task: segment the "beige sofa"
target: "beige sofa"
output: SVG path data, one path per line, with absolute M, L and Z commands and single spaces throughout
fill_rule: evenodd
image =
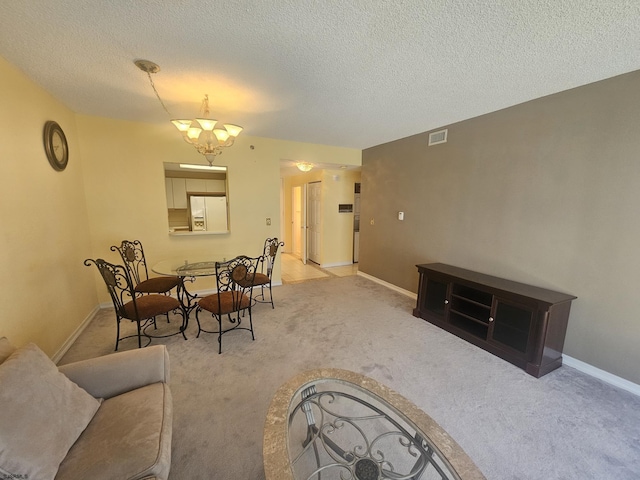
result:
M 0 338 L 0 478 L 18 478 L 62 480 L 75 479 L 167 479 L 171 463 L 172 399 L 169 387 L 169 358 L 165 347 L 160 345 L 118 353 L 57 367 L 33 343 L 16 350 L 5 338 Z

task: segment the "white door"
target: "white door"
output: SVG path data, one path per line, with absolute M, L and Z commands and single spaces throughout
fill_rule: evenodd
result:
M 321 226 L 321 182 L 308 183 L 307 198 L 307 253 L 308 259 L 316 263 L 320 264 L 321 235 L 322 231 Z
M 308 250 L 307 246 L 308 240 L 308 229 L 307 200 L 307 195 L 308 188 L 306 183 L 302 187 L 301 202 L 301 248 L 302 252 L 301 259 L 303 264 L 307 265 L 308 255 Z
M 302 186 L 297 186 L 292 188 L 292 253 L 296 256 L 300 258 L 302 257 L 302 249 L 303 227 L 304 229 L 302 210 Z
M 292 226 L 292 253 L 296 256 L 300 258 L 304 265 L 307 263 L 307 221 L 306 208 L 307 184 L 300 186 L 292 187 L 292 218 L 291 222 Z

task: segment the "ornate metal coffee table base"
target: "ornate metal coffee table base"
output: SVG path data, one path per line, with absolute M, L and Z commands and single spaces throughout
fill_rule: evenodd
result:
M 484 476 L 452 438 L 427 415 L 410 402 L 392 390 L 370 378 L 345 370 L 326 369 L 306 372 L 295 377 L 280 388 L 273 400 L 266 420 L 263 446 L 266 480 L 402 480 L 482 480 Z

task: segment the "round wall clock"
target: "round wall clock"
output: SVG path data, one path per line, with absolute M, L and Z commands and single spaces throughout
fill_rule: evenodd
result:
M 60 171 L 64 170 L 68 163 L 68 147 L 66 138 L 63 131 L 57 122 L 53 121 L 47 121 L 45 124 L 43 134 L 43 138 L 45 150 L 47 157 L 51 165 L 55 170 Z

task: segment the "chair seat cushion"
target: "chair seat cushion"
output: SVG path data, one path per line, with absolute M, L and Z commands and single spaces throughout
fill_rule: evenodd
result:
M 207 296 L 201 299 L 198 303 L 201 308 L 218 315 L 225 314 L 244 309 L 249 308 L 251 304 L 250 298 L 241 292 L 237 291 L 226 291 L 220 293 Z
M 88 479 L 96 480 L 157 478 L 165 480 L 168 476 L 171 462 L 172 410 L 171 392 L 165 383 L 155 383 L 111 398 L 104 401 L 88 426 L 70 450 L 61 465 L 55 480 Z
M 153 294 L 143 296 L 136 299 L 137 310 L 140 320 L 146 319 L 170 312 L 175 309 L 180 308 L 180 304 L 177 299 L 169 296 Z M 121 313 L 123 317 L 132 320 L 136 320 L 135 309 L 133 301 L 130 301 L 123 306 L 124 312 Z
M 163 277 L 158 277 L 150 278 L 141 282 L 135 287 L 135 291 L 145 293 L 164 293 L 169 291 L 178 286 L 181 280 L 180 277 L 170 276 L 165 276 Z

